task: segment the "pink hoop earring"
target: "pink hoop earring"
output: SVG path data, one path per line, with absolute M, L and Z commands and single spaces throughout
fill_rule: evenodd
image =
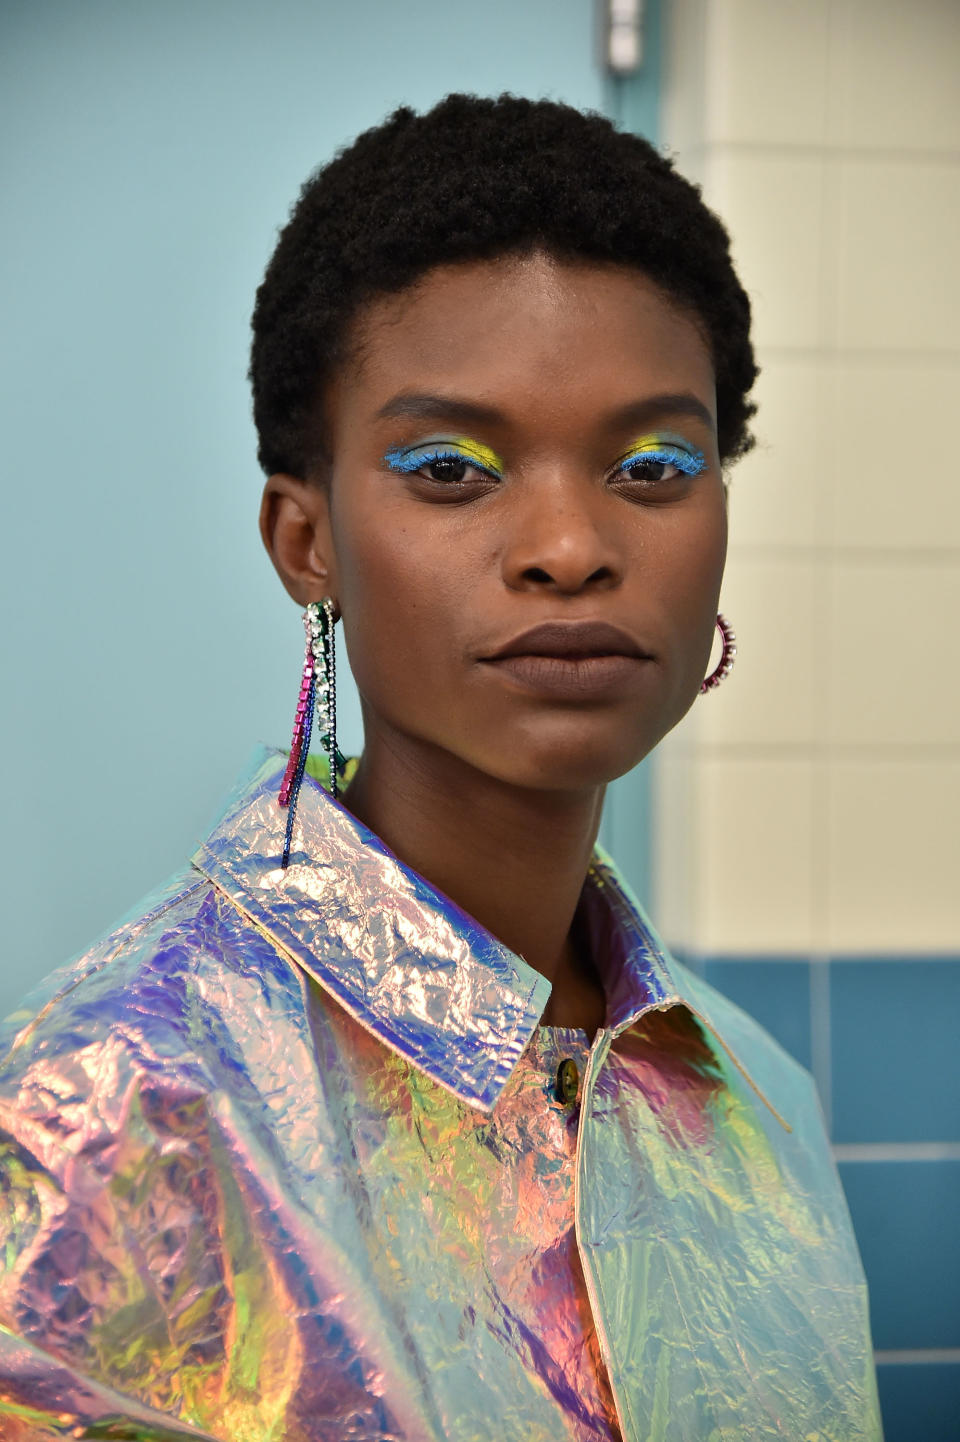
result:
M 737 651 L 735 635 L 727 620 L 719 613 L 716 619 L 716 626 L 720 633 L 722 640 L 722 653 L 716 669 L 705 678 L 700 687 L 700 693 L 703 694 L 718 686 L 732 670 Z

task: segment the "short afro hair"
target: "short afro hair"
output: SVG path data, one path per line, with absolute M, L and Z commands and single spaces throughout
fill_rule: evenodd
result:
M 266 473 L 285 472 L 305 479 L 326 451 L 320 420 L 324 386 L 348 353 L 348 332 L 363 305 L 378 296 L 402 291 L 436 265 L 542 251 L 563 261 L 593 259 L 636 267 L 695 318 L 711 350 L 717 389 L 719 453 L 727 464 L 750 449 L 751 389 L 757 374 L 750 338 L 750 303 L 732 267 L 727 230 L 701 199 L 700 192 L 643 138 L 617 130 L 606 117 L 558 103 L 503 94 L 495 99 L 452 92 L 423 115 L 404 105 L 353 141 L 305 182 L 255 297 L 250 375 L 261 465 Z

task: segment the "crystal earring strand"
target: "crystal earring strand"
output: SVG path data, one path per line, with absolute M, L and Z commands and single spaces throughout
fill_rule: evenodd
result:
M 700 693 L 704 694 L 719 685 L 729 674 L 732 669 L 737 652 L 735 635 L 727 620 L 719 613 L 716 619 L 716 626 L 720 633 L 722 641 L 722 651 L 720 660 L 714 671 L 705 678 L 700 687 Z
M 288 808 L 288 812 L 281 866 L 285 869 L 289 863 L 297 803 L 307 763 L 315 712 L 320 728 L 329 768 L 331 795 L 336 799 L 339 752 L 336 743 L 336 705 L 334 637 L 335 611 L 330 597 L 307 605 L 303 617 L 306 641 L 306 652 L 289 756 L 278 798 L 279 806 Z

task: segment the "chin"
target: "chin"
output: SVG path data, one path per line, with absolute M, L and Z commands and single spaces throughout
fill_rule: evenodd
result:
M 629 738 L 629 745 L 622 736 L 616 740 L 583 737 L 565 742 L 558 740 L 552 743 L 506 745 L 497 756 L 485 758 L 484 770 L 509 784 L 531 790 L 564 792 L 605 786 L 631 770 L 649 753 L 660 739 L 659 735 L 647 744 L 635 736 Z
M 626 774 L 646 758 L 690 709 L 699 691 L 699 681 L 692 687 L 679 688 L 666 705 L 642 709 L 631 708 L 626 715 L 599 711 L 564 716 L 544 714 L 527 720 L 521 727 L 505 726 L 497 732 L 500 742 L 493 754 L 485 744 L 481 769 L 513 785 L 542 790 L 557 791 L 605 786 Z

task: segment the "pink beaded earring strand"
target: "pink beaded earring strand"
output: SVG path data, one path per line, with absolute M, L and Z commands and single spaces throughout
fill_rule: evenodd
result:
M 703 694 L 717 687 L 729 674 L 732 669 L 737 652 L 735 634 L 723 615 L 718 614 L 716 620 L 716 626 L 720 633 L 722 641 L 722 651 L 720 659 L 714 671 L 705 678 L 700 687 L 700 693 Z
M 281 866 L 288 867 L 298 798 L 306 768 L 315 714 L 329 765 L 330 793 L 336 799 L 339 755 L 336 743 L 336 699 L 334 633 L 336 615 L 332 600 L 328 598 L 308 604 L 303 614 L 306 642 L 306 652 L 289 756 L 278 796 L 278 804 L 288 811 Z

